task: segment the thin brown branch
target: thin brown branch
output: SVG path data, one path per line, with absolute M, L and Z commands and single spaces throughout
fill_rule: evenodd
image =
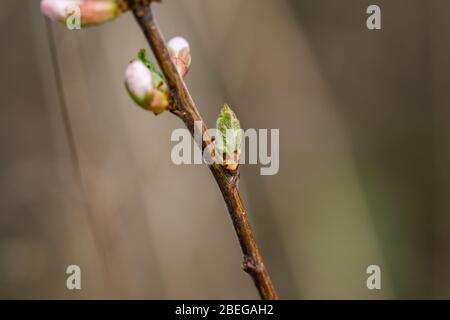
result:
M 238 173 L 232 174 L 222 166 L 218 164 L 209 165 L 209 167 L 221 191 L 226 204 L 236 233 L 244 256 L 243 269 L 252 277 L 262 299 L 270 300 L 277 299 L 277 295 L 258 248 L 255 237 L 247 217 L 237 185 Z M 143 31 L 166 79 L 176 108 L 172 112 L 180 117 L 190 131 L 194 136 L 194 127 L 197 126 L 198 132 L 206 133 L 207 129 L 189 92 L 182 78 L 178 72 L 170 57 L 165 41 L 156 22 L 150 6 L 139 6 L 134 8 L 133 12 L 136 19 Z M 211 138 L 205 134 L 201 147 L 203 151 L 211 142 Z

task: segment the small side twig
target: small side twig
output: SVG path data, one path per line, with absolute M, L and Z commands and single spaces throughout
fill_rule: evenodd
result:
M 205 134 L 200 146 L 203 151 L 212 142 L 210 137 L 206 133 L 207 128 L 184 82 L 172 60 L 165 42 L 150 7 L 146 5 L 140 5 L 136 6 L 136 0 L 128 0 L 130 5 L 133 9 L 133 13 L 137 21 L 145 35 L 154 54 L 170 89 L 172 97 L 175 103 L 175 110 L 170 110 L 183 121 L 193 136 L 195 126 L 198 131 Z M 222 166 L 218 164 L 211 164 L 209 167 L 221 191 L 226 204 L 238 239 L 244 256 L 243 269 L 246 272 L 252 277 L 262 299 L 270 300 L 277 299 L 277 295 L 267 270 L 264 265 L 263 260 L 258 248 L 255 237 L 247 217 L 237 185 L 237 181 L 238 173 L 232 174 Z

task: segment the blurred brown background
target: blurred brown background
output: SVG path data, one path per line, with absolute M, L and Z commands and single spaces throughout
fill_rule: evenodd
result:
M 290 299 L 307 298 L 450 298 L 450 152 L 449 71 L 450 2 L 445 0 L 346 1 L 318 0 L 166 0 L 154 8 L 166 39 L 179 34 L 190 40 L 194 63 L 186 81 L 208 125 L 213 126 L 221 104 L 228 102 L 237 113 L 244 128 L 280 128 L 280 172 L 275 176 L 259 176 L 259 166 L 243 165 L 241 189 L 268 268 L 281 297 Z M 194 298 L 258 298 L 250 278 L 240 270 L 241 254 L 218 188 L 205 166 L 175 166 L 170 160 L 170 133 L 183 124 L 169 113 L 156 117 L 133 105 L 122 86 L 126 64 L 146 43 L 130 13 L 106 25 L 80 31 L 69 31 L 63 26 L 52 22 L 61 79 L 56 78 L 48 39 L 49 34 L 37 0 L 2 0 L 0 12 L 0 93 L 0 298 Z M 72 263 L 82 267 L 82 291 L 67 291 L 65 270 Z M 366 289 L 366 267 L 374 263 L 382 267 L 382 291 Z M 366 30 L 367 5 L 379 4 L 382 11 L 382 31 Z M 64 95 L 64 104 L 58 97 L 58 89 Z

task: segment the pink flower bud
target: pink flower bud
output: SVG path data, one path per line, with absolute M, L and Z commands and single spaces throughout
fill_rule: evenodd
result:
M 127 67 L 125 75 L 127 88 L 134 100 L 140 103 L 144 101 L 147 96 L 152 92 L 153 88 L 152 79 L 152 75 L 150 71 L 145 64 L 138 60 L 136 60 L 131 63 Z
M 168 93 L 155 86 L 155 80 L 157 83 L 157 79 L 152 75 L 152 71 L 140 60 L 132 61 L 127 68 L 125 74 L 125 82 L 127 90 L 134 101 L 143 108 L 152 112 L 157 115 L 165 111 L 169 105 L 169 97 Z
M 189 43 L 185 39 L 181 37 L 173 37 L 168 43 L 168 47 L 170 55 L 178 70 L 180 74 L 184 77 L 187 73 L 191 64 L 191 56 Z
M 115 0 L 41 0 L 41 12 L 50 18 L 62 22 L 66 22 L 67 19 L 79 15 L 81 25 L 86 26 L 100 24 L 111 20 L 122 14 L 118 4 Z

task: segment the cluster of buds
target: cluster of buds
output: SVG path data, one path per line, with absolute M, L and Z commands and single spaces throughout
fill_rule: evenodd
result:
M 100 24 L 110 21 L 136 6 L 147 5 L 154 1 L 157 2 L 161 0 L 41 0 L 41 10 L 43 14 L 54 20 L 66 23 L 68 27 L 70 23 L 76 24 L 75 28 Z M 132 99 L 141 107 L 158 115 L 171 107 L 172 101 L 168 86 L 161 75 L 146 56 L 143 48 L 128 66 L 125 73 L 125 86 Z M 216 123 L 217 136 L 212 146 L 211 155 L 215 161 L 231 172 L 235 172 L 238 168 L 241 147 L 242 133 L 239 120 L 229 106 L 225 104 L 222 108 Z M 189 44 L 183 37 L 174 37 L 167 44 L 170 56 L 180 75 L 184 78 L 188 72 L 191 65 L 191 53 Z
M 127 90 L 134 101 L 143 108 L 152 112 L 157 115 L 168 109 L 170 105 L 170 96 L 168 87 L 160 73 L 156 69 L 149 59 L 146 57 L 145 50 L 141 50 L 138 54 L 137 58 L 131 62 L 127 68 L 125 75 L 125 82 Z M 184 77 L 187 73 L 191 63 L 191 57 L 189 43 L 183 38 L 179 37 L 175 37 L 168 42 L 168 46 L 171 57 L 179 72 Z
M 214 142 L 215 144 L 216 155 L 218 162 L 222 164 L 226 169 L 232 172 L 236 171 L 239 165 L 239 159 L 241 151 L 242 133 L 239 120 L 235 114 L 226 103 L 221 110 L 218 118 L 216 122 L 216 129 L 218 134 Z

